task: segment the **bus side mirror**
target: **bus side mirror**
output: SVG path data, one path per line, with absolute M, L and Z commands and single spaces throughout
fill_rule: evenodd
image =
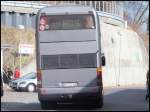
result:
M 104 55 L 101 57 L 102 61 L 102 66 L 105 66 L 105 56 Z

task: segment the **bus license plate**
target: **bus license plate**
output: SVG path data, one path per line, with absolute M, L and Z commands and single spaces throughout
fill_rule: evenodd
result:
M 77 86 L 77 83 L 62 83 L 62 86 L 66 87 L 70 87 Z

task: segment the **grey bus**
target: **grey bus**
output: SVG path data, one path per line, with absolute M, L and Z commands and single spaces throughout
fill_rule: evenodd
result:
M 103 94 L 102 71 L 102 67 L 105 63 L 104 57 L 102 57 L 101 49 L 101 45 L 100 28 L 99 18 L 96 12 L 93 8 L 85 6 L 75 5 L 67 6 L 69 5 L 59 5 L 57 6 L 52 6 L 46 7 L 40 10 L 37 15 L 36 22 L 36 49 L 37 71 L 37 76 L 38 86 L 37 84 L 38 97 L 42 108 L 44 109 L 49 106 L 53 106 L 59 102 L 70 102 L 75 103 L 88 102 L 96 104 L 101 108 L 103 104 Z

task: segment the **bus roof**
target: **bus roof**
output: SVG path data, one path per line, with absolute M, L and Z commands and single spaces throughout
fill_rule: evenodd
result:
M 49 6 L 41 9 L 40 12 L 40 13 L 51 14 L 67 14 L 65 13 L 70 14 L 68 13 L 73 14 L 75 13 L 80 14 L 89 13 L 89 11 L 92 12 L 94 12 L 94 8 L 88 6 L 76 5 L 58 5 L 54 6 Z

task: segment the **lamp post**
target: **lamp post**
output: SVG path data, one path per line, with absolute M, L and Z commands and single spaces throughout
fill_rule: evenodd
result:
M 20 61 L 20 72 L 22 75 L 21 66 L 21 48 L 20 50 L 21 46 L 21 39 L 22 35 L 20 31 L 19 33 L 20 34 L 19 37 L 19 49 Z M 22 30 L 24 30 L 24 26 L 22 25 L 18 25 L 18 29 L 21 31 Z

